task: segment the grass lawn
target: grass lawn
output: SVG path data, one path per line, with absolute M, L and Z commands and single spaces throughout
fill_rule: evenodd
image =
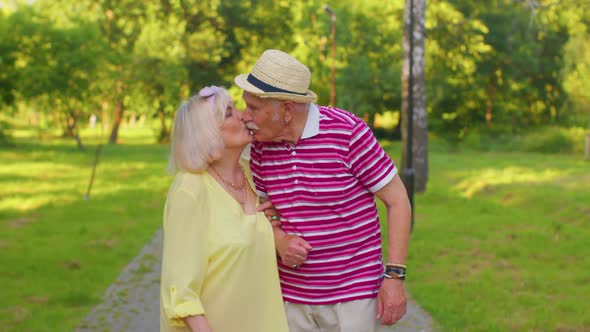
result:
M 147 143 L 153 139 L 150 130 L 122 132 L 122 145 L 103 147 L 90 200 L 84 200 L 95 156 L 94 141 L 84 140 L 88 146 L 85 152 L 78 151 L 73 140 L 49 139 L 16 139 L 17 148 L 0 148 L 0 260 L 0 331 L 72 331 L 92 306 L 98 302 L 105 289 L 151 237 L 160 224 L 164 199 L 170 179 L 164 172 L 168 147 Z M 94 139 L 100 135 L 90 135 Z
M 421 306 L 430 312 L 443 331 L 468 331 L 590 330 L 590 200 L 590 163 L 575 157 L 556 155 L 463 152 L 453 153 L 432 150 L 430 156 L 430 179 L 427 193 L 416 197 L 416 222 L 410 246 L 408 289 Z M 104 147 L 90 200 L 82 200 L 87 187 L 94 155 L 95 134 L 86 135 L 87 152 L 79 152 L 71 140 L 27 138 L 16 138 L 17 148 L 0 148 L 0 331 L 71 331 L 100 297 L 128 261 L 132 259 L 160 225 L 163 203 L 170 178 L 164 174 L 167 146 L 151 144 L 154 135 L 149 131 L 122 131 L 122 145 Z M 387 147 L 398 162 L 399 142 Z
M 427 193 L 416 196 L 415 225 L 410 244 L 409 267 L 407 286 L 411 294 L 423 308 L 430 312 L 443 331 L 590 331 L 590 162 L 574 156 L 513 153 L 492 153 L 470 152 L 450 153 L 430 152 L 430 175 Z M 390 149 L 392 155 L 398 156 L 399 145 Z

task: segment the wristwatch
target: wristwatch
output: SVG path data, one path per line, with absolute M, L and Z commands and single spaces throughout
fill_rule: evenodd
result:
M 388 279 L 392 279 L 405 280 L 406 276 L 406 268 L 400 266 L 386 265 L 385 271 L 384 273 L 384 277 Z

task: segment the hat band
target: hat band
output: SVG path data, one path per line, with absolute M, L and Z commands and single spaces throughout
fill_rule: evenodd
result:
M 303 96 L 307 95 L 307 93 L 300 93 L 292 91 L 286 90 L 272 86 L 258 79 L 251 74 L 249 74 L 247 78 L 247 81 L 256 87 L 264 91 L 265 92 L 281 92 L 300 95 Z

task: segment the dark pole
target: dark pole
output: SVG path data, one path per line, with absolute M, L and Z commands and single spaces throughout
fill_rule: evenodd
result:
M 326 12 L 330 15 L 331 19 L 331 55 L 332 59 L 331 70 L 331 91 L 330 102 L 331 106 L 335 106 L 336 102 L 336 95 L 335 76 L 335 72 L 336 50 L 336 41 L 335 37 L 336 31 L 336 16 L 335 14 L 326 3 L 323 7 Z
M 413 0 L 409 0 L 410 4 L 409 19 L 409 69 L 408 92 L 408 110 L 407 114 L 408 118 L 407 125 L 408 123 L 407 134 L 407 149 L 406 168 L 404 171 L 404 175 L 406 179 L 405 183 L 409 199 L 412 209 L 412 214 L 411 223 L 413 229 L 414 223 L 415 208 L 414 201 L 415 173 L 413 166 L 413 107 L 414 102 L 413 98 L 414 94 L 413 58 L 414 36 L 413 37 L 414 27 L 414 7 Z

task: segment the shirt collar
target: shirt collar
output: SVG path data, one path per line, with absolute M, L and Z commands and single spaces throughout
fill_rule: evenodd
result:
M 301 138 L 302 139 L 313 137 L 319 133 L 319 125 L 320 115 L 318 107 L 314 103 L 310 103 L 307 119 Z

